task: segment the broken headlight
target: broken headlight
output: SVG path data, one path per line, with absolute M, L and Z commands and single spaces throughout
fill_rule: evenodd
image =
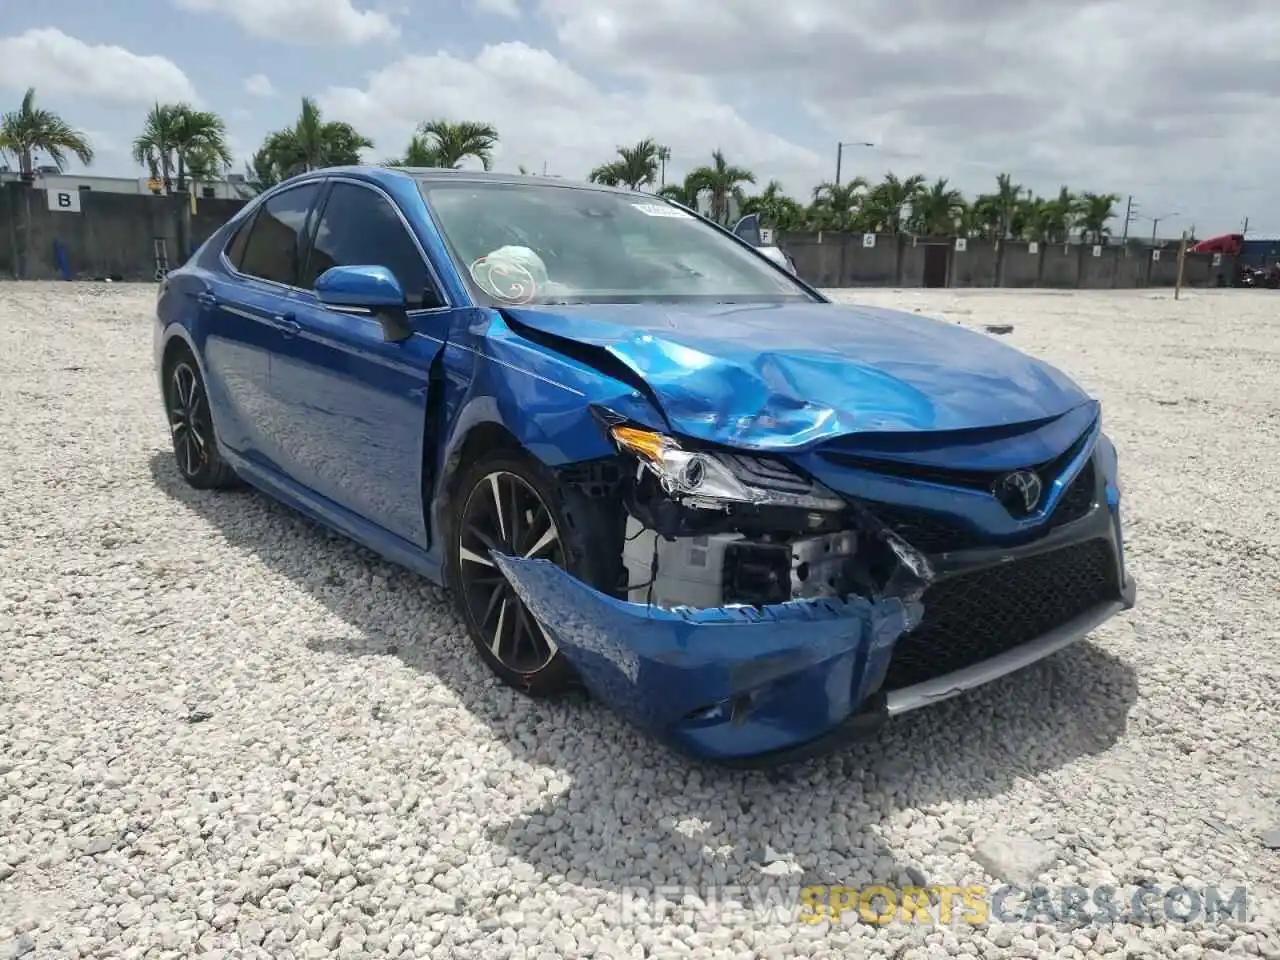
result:
M 778 460 L 720 451 L 685 449 L 673 438 L 644 428 L 625 425 L 612 425 L 608 431 L 620 448 L 636 456 L 643 468 L 653 472 L 667 495 L 699 507 L 719 509 L 738 504 L 760 506 L 790 507 L 822 512 L 839 511 L 847 506 L 842 498 L 818 482 L 802 477 Z

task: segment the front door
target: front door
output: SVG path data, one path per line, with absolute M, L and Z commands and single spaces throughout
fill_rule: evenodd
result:
M 408 297 L 413 335 L 405 341 L 388 341 L 378 320 L 371 316 L 327 308 L 310 292 L 299 296 L 296 334 L 286 337 L 271 363 L 271 392 L 285 422 L 283 469 L 293 480 L 340 507 L 423 549 L 430 547 L 423 497 L 424 448 L 431 365 L 444 344 L 449 310 L 420 308 L 433 288 L 424 254 L 389 197 L 374 187 L 353 180 L 334 180 L 320 211 L 300 285 L 310 291 L 318 275 L 335 266 L 382 265 L 395 273 Z

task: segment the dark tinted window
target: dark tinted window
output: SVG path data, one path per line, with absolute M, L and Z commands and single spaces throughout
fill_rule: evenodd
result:
M 226 249 L 227 259 L 239 270 L 243 258 L 249 234 L 252 227 L 254 216 L 250 215 L 237 229 Z
M 339 182 L 334 184 L 319 222 L 302 286 L 312 287 L 317 277 L 334 266 L 380 265 L 387 268 L 396 276 L 405 292 L 410 307 L 421 305 L 424 291 L 429 287 L 428 272 L 422 256 L 392 205 L 374 190 L 347 183 Z
M 299 236 L 303 231 L 308 210 L 319 190 L 319 185 L 309 184 L 288 190 L 271 198 L 260 209 L 253 222 L 239 268 L 241 272 L 265 279 L 287 284 L 295 284 L 298 270 Z

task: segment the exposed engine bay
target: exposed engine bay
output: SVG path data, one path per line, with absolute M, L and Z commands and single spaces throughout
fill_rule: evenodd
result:
M 905 601 L 917 601 L 934 576 L 926 557 L 852 501 L 799 474 L 780 459 L 685 447 L 649 429 L 614 423 L 608 426 L 619 446 L 617 481 L 608 495 L 615 504 L 615 522 L 621 524 L 623 581 L 616 592 L 619 598 L 669 609 L 680 607 L 762 606 L 796 600 L 897 597 Z

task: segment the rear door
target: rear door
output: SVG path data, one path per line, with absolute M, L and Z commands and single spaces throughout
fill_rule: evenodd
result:
M 421 548 L 430 546 L 423 508 L 424 435 L 432 365 L 446 338 L 449 308 L 423 306 L 445 302 L 425 254 L 390 195 L 363 181 L 334 178 L 316 219 L 312 245 L 299 282 L 307 291 L 296 305 L 299 330 L 272 358 L 271 389 L 281 431 L 282 465 L 296 481 L 348 511 Z M 311 292 L 316 278 L 334 266 L 382 265 L 396 275 L 410 301 L 409 319 L 415 333 L 400 343 L 386 340 L 381 324 L 372 315 L 328 309 Z
M 227 273 L 214 279 L 201 299 L 207 333 L 203 350 L 213 402 L 219 414 L 218 427 L 220 439 L 243 458 L 276 469 L 280 451 L 280 416 L 270 392 L 270 361 L 296 323 L 297 279 L 308 218 L 321 192 L 321 183 L 311 182 L 280 192 L 266 200 L 230 241 L 222 256 Z

